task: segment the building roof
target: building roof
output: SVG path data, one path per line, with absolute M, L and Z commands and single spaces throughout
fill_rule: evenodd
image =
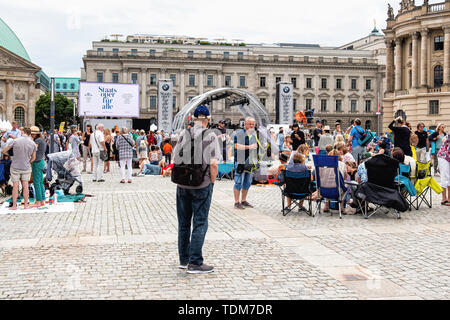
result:
M 31 60 L 25 48 L 22 43 L 16 35 L 6 23 L 0 18 L 0 46 L 5 48 L 19 56 L 31 62 Z
M 370 36 L 384 36 L 384 34 L 382 34 L 375 26 L 374 28 L 369 35 Z

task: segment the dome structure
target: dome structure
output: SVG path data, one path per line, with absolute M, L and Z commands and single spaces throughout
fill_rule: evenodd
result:
M 25 48 L 22 43 L 16 35 L 6 23 L 0 18 L 0 46 L 1 46 L 21 57 L 31 62 L 31 60 Z

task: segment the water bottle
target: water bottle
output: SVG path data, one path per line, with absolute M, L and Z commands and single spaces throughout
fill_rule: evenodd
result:
M 57 202 L 58 198 L 58 193 L 57 195 L 56 191 L 53 197 L 53 204 L 57 204 L 58 200 Z
M 45 192 L 45 201 L 48 202 L 49 202 L 50 195 L 50 191 L 47 189 Z

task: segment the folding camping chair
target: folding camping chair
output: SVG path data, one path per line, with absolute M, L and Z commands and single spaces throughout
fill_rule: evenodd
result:
M 424 203 L 430 208 L 432 208 L 432 190 L 439 194 L 443 192 L 442 188 L 432 176 L 431 173 L 431 160 L 427 163 L 423 163 L 417 162 L 417 167 L 415 181 L 415 188 L 417 191 L 417 195 L 413 201 L 413 205 L 416 210 L 419 210 L 422 204 Z
M 234 165 L 233 163 L 221 162 L 223 163 L 219 163 L 218 174 L 218 179 L 220 180 L 225 177 L 226 178 L 232 180 L 233 180 L 233 175 Z
M 417 196 L 417 192 L 411 180 L 411 165 L 407 165 L 400 163 L 399 164 L 399 174 L 395 179 L 396 183 L 400 186 L 400 191 L 402 195 L 408 204 L 409 208 L 409 211 L 411 211 L 411 208 L 414 207 L 413 201 L 413 197 Z
M 347 191 L 342 174 L 339 171 L 339 167 L 338 156 L 322 155 L 313 155 L 313 158 L 315 170 L 315 176 L 317 195 L 317 205 L 313 215 L 315 218 L 316 213 L 321 211 L 321 203 L 326 199 L 336 201 L 338 202 L 339 217 L 342 219 L 342 213 L 341 202 L 345 197 Z
M 382 208 L 395 209 L 395 216 L 399 219 L 401 219 L 400 212 L 404 212 L 408 210 L 409 207 L 407 202 L 400 192 L 400 185 L 397 183 L 395 178 L 399 175 L 399 164 L 398 160 L 389 157 L 383 154 L 373 157 L 365 163 L 368 175 L 368 182 L 359 185 L 356 194 L 358 201 L 363 201 L 363 205 L 364 209 L 363 214 L 366 220 L 376 213 L 380 212 Z M 368 213 L 368 204 L 373 203 L 376 207 L 370 215 Z M 391 213 L 391 209 L 384 213 Z
M 294 172 L 286 170 L 282 172 L 284 179 L 285 185 L 276 184 L 280 187 L 282 198 L 282 208 L 283 216 L 286 216 L 296 208 L 298 208 L 298 211 L 305 211 L 310 217 L 312 214 L 312 201 L 311 197 L 312 193 L 311 184 L 311 171 L 301 172 Z M 291 199 L 291 208 L 285 208 L 285 198 L 287 197 Z M 308 209 L 305 209 L 300 202 L 305 200 L 308 201 Z

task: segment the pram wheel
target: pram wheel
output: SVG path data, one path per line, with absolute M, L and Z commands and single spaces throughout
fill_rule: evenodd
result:
M 81 194 L 83 192 L 83 188 L 82 185 L 78 185 L 76 188 L 76 192 L 77 194 Z

